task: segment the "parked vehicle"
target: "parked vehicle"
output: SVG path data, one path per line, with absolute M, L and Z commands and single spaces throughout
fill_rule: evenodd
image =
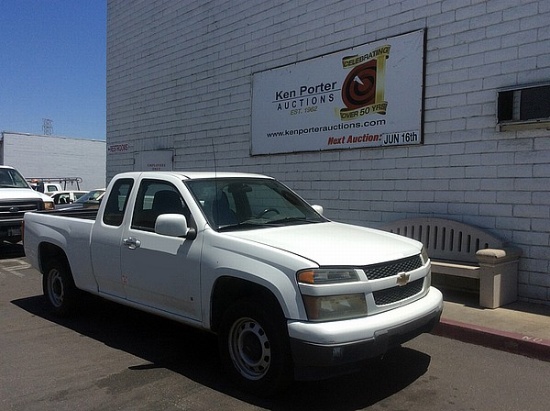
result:
M 283 388 L 292 379 L 317 379 L 356 369 L 371 359 L 433 327 L 439 319 L 443 305 L 441 292 L 430 286 L 430 261 L 419 242 L 383 231 L 333 222 L 323 217 L 319 206 L 312 207 L 283 184 L 270 177 L 255 174 L 190 172 L 134 172 L 117 175 L 111 182 L 98 210 L 61 210 L 25 214 L 25 253 L 31 264 L 43 273 L 43 290 L 51 309 L 60 316 L 72 314 L 79 301 L 79 292 L 83 291 L 218 334 L 222 362 L 230 377 L 239 387 L 257 394 L 271 394 Z
M 32 189 L 21 174 L 17 170 L 12 167 L 6 166 L 0 166 L 0 243 L 7 241 L 11 243 L 18 243 L 21 239 L 21 224 L 23 220 L 23 214 L 28 211 L 32 211 L 50 209 L 54 209 L 54 204 L 51 198 Z
M 34 190 L 38 191 L 51 196 L 54 192 L 65 191 L 73 189 L 76 187 L 76 191 L 80 191 L 80 183 L 82 183 L 82 177 L 66 177 L 50 178 L 40 177 L 38 178 L 34 177 L 32 178 L 28 178 L 26 179 Z
M 87 191 L 58 191 L 51 194 L 51 197 L 56 205 L 71 204 L 77 200 L 81 197 L 88 193 Z
M 50 196 L 54 193 L 63 190 L 62 186 L 58 183 L 48 182 L 31 182 L 31 187 L 35 190 Z
M 62 209 L 65 208 L 98 208 L 99 204 L 105 193 L 105 188 L 97 189 L 87 192 L 71 203 L 65 204 L 59 204 L 56 208 Z

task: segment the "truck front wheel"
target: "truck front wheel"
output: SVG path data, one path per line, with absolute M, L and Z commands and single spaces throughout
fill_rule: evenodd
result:
M 245 300 L 235 304 L 228 309 L 223 317 L 219 335 L 220 354 L 224 366 L 232 381 L 242 390 L 266 396 L 272 395 L 285 388 L 292 375 L 292 366 L 286 325 L 283 318 L 275 309 L 271 309 L 253 300 Z
M 46 270 L 43 276 L 43 292 L 54 313 L 59 316 L 68 316 L 73 312 L 77 302 L 77 296 L 78 292 L 71 275 L 70 270 L 65 263 L 57 260 L 52 260 L 47 265 Z

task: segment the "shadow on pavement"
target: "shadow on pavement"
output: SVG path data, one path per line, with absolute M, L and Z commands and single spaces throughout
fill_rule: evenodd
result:
M 382 360 L 374 361 L 360 372 L 328 380 L 312 382 L 296 382 L 285 392 L 276 397 L 267 399 L 259 398 L 233 390 L 223 373 L 217 350 L 217 341 L 214 335 L 89 295 L 84 295 L 79 314 L 71 318 L 63 319 L 52 315 L 43 296 L 35 296 L 12 301 L 12 303 L 30 313 L 103 343 L 109 347 L 122 350 L 147 361 L 151 364 L 128 367 L 138 374 L 141 370 L 164 368 L 174 371 L 198 383 L 256 406 L 273 410 L 353 410 L 367 407 L 389 397 L 410 385 L 427 371 L 430 361 L 429 355 L 407 348 L 398 348 L 387 354 Z
M 0 242 L 0 260 L 16 258 L 25 257 L 24 250 L 22 243 L 18 243 L 14 244 L 5 242 Z

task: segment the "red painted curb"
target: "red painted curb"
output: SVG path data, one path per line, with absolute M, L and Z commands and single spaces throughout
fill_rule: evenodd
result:
M 504 331 L 489 328 L 446 319 L 442 318 L 432 332 L 432 334 L 465 342 L 505 351 L 545 361 L 550 361 L 550 340 Z

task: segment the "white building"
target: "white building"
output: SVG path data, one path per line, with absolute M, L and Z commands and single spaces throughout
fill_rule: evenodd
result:
M 506 0 L 314 1 L 192 1 L 160 0 L 125 2 L 108 0 L 107 131 L 107 178 L 123 171 L 138 169 L 218 169 L 260 172 L 277 177 L 298 191 L 306 200 L 323 205 L 329 218 L 373 227 L 404 217 L 435 216 L 458 220 L 484 228 L 521 248 L 519 295 L 522 300 L 550 303 L 550 25 L 550 2 L 546 0 Z
M 14 167 L 26 178 L 44 178 L 58 179 L 70 177 L 82 179 L 80 181 L 67 181 L 66 189 L 76 190 L 78 187 L 82 190 L 90 190 L 104 187 L 106 183 L 106 141 L 81 139 L 43 135 L 36 135 L 24 133 L 2 132 L 0 140 L 0 164 Z M 66 183 L 61 183 L 62 187 Z

